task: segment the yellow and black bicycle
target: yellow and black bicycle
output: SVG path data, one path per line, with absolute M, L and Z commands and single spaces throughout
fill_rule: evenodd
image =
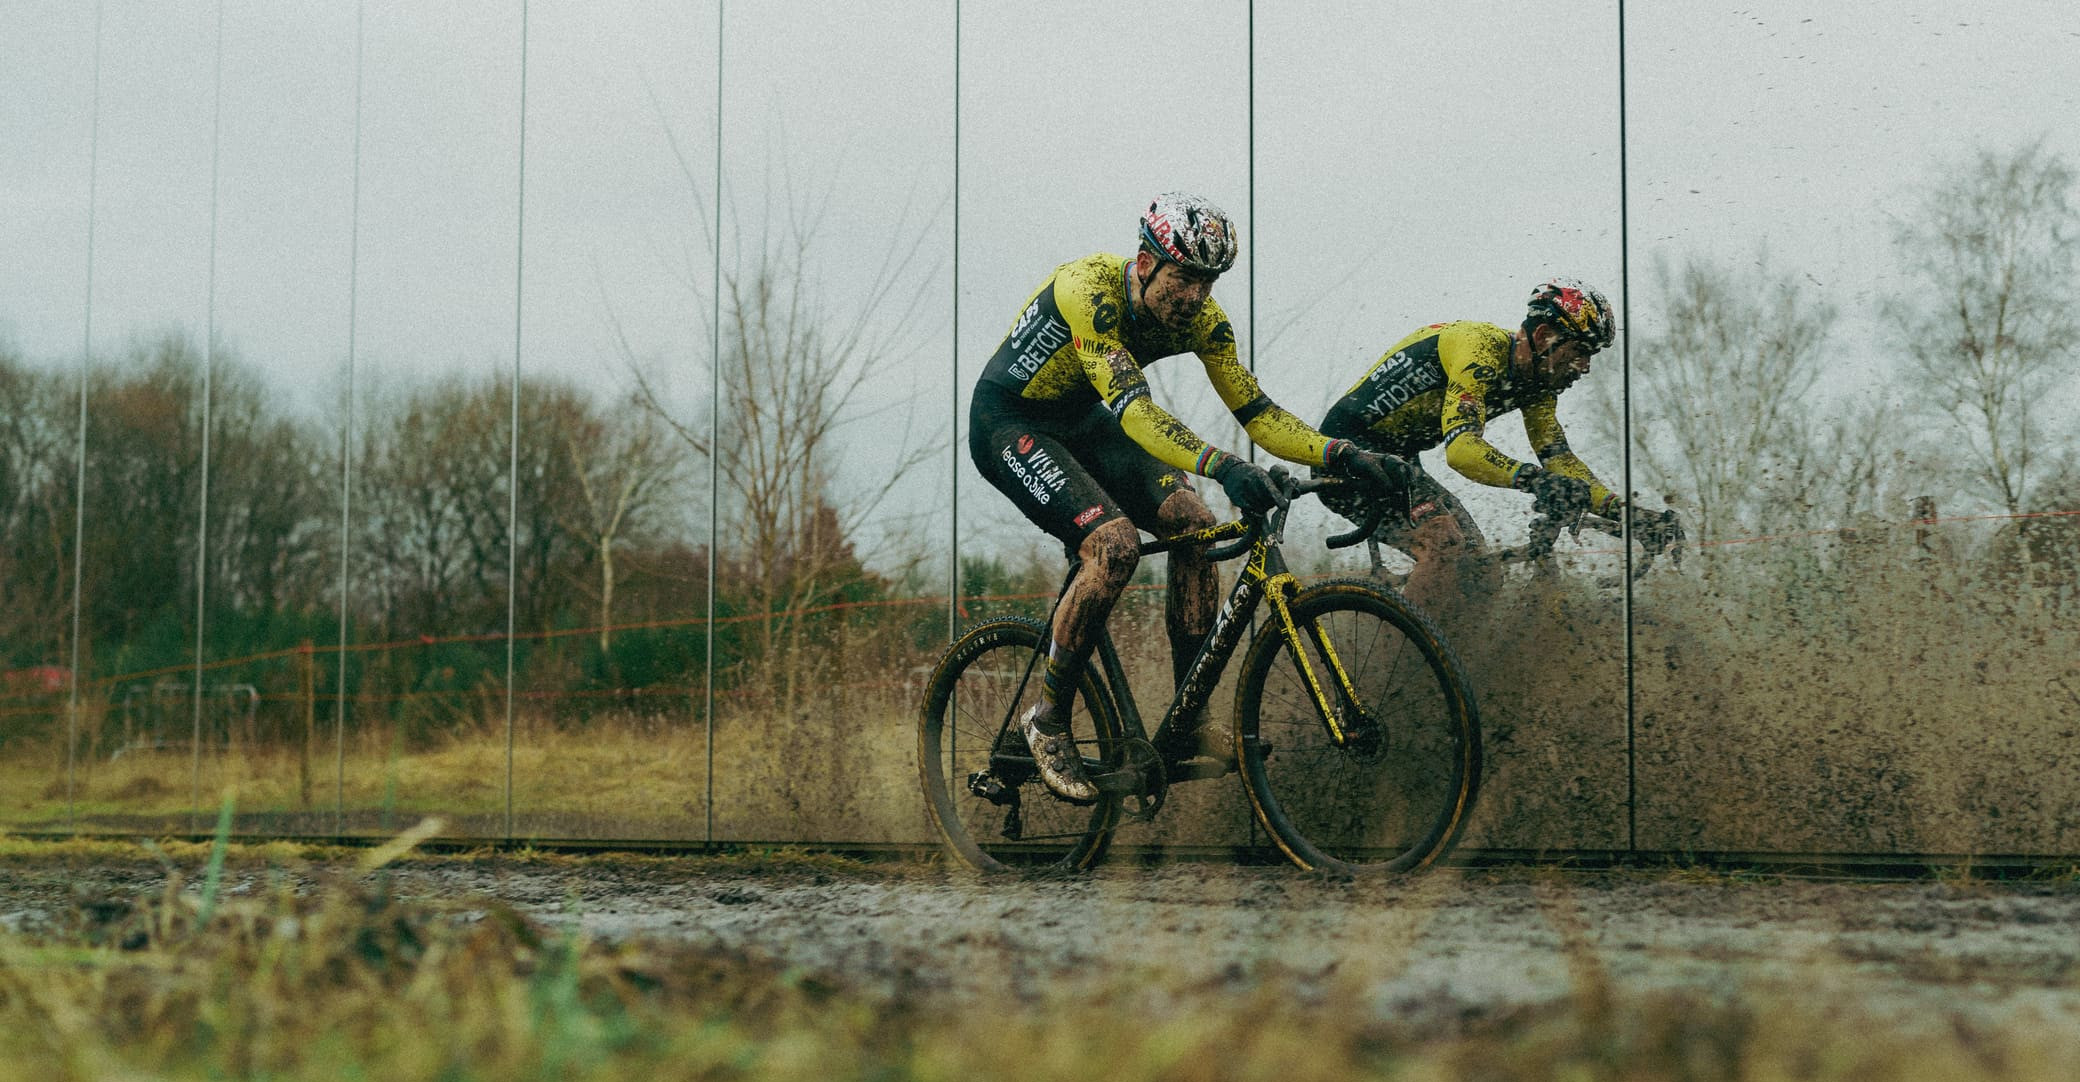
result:
M 1243 656 L 1233 713 L 1235 763 L 1259 820 L 1278 849 L 1303 869 L 1353 875 L 1407 872 L 1428 866 L 1452 849 L 1473 807 L 1481 776 L 1482 748 L 1475 699 L 1462 665 L 1429 618 L 1396 593 L 1364 578 L 1337 579 L 1304 586 L 1287 568 L 1280 550 L 1284 508 L 1141 546 L 1143 556 L 1203 544 L 1215 562 L 1247 555 L 1213 626 L 1155 733 L 1147 733 L 1110 634 L 1101 636 L 1082 675 L 1070 729 L 1100 794 L 1093 804 L 1072 804 L 1045 789 L 1013 716 L 1037 681 L 1049 623 L 1021 617 L 994 618 L 970 629 L 951 646 L 929 679 L 919 725 L 920 772 L 927 806 L 950 853 L 975 870 L 1082 871 L 1102 858 L 1122 822 L 1154 819 L 1171 784 L 1224 777 L 1232 768 L 1212 758 L 1168 760 L 1157 752 L 1173 723 L 1202 712 L 1229 661 L 1256 628 Z M 1289 499 L 1348 481 L 1303 480 L 1272 470 Z M 1376 522 L 1328 540 L 1332 547 L 1356 544 Z

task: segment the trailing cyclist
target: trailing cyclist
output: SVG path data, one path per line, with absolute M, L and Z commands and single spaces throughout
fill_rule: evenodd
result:
M 1482 534 L 1459 500 L 1419 466 L 1418 453 L 1442 445 L 1451 468 L 1477 483 L 1526 491 L 1547 511 L 1563 516 L 1588 510 L 1615 519 L 1628 512 L 1626 501 L 1601 481 L 1572 450 L 1557 415 L 1557 397 L 1589 371 L 1592 357 L 1616 339 L 1616 314 L 1603 294 L 1571 278 L 1544 281 L 1532 291 L 1523 322 L 1514 330 L 1482 321 L 1431 323 L 1400 340 L 1330 408 L 1320 427 L 1324 433 L 1403 460 L 1416 468 L 1405 515 L 1389 514 L 1373 538 L 1408 554 L 1415 561 L 1404 591 L 1418 606 L 1437 612 L 1458 587 L 1461 568 L 1486 547 Z M 1497 449 L 1483 435 L 1489 418 L 1518 410 L 1538 463 L 1521 462 Z M 1363 519 L 1366 496 L 1342 494 L 1324 497 L 1325 505 L 1354 520 Z M 1675 528 L 1662 511 L 1633 518 L 1634 535 L 1654 544 L 1649 532 Z
M 1066 543 L 1080 564 L 1055 614 L 1039 696 L 1018 718 L 1047 787 L 1066 799 L 1089 802 L 1098 796 L 1069 734 L 1069 713 L 1082 664 L 1138 561 L 1138 528 L 1164 538 L 1212 525 L 1214 519 L 1187 476 L 1209 476 L 1242 510 L 1261 514 L 1282 500 L 1266 470 L 1209 444 L 1153 400 L 1143 369 L 1164 356 L 1195 353 L 1221 400 L 1254 441 L 1281 458 L 1359 479 L 1382 491 L 1397 490 L 1409 472 L 1405 463 L 1326 436 L 1271 401 L 1238 358 L 1231 323 L 1209 290 L 1236 259 L 1239 243 L 1233 223 L 1219 208 L 1197 196 L 1168 192 L 1152 201 L 1140 218 L 1140 247 L 1133 259 L 1099 253 L 1058 266 L 1028 299 L 985 368 L 971 397 L 969 448 L 979 471 L 1039 527 Z M 1172 553 L 1168 579 L 1167 620 L 1175 676 L 1181 680 L 1214 620 L 1219 585 L 1217 570 L 1198 553 Z M 1233 756 L 1203 716 L 1174 730 L 1163 755 L 1177 761 L 1199 754 Z

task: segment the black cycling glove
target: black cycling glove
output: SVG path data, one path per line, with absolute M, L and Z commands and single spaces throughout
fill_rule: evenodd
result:
M 1676 512 L 1672 508 L 1658 511 L 1620 506 L 1628 517 L 1631 535 L 1648 555 L 1656 555 L 1671 549 L 1680 549 L 1687 537 Z
M 1246 513 L 1262 515 L 1277 507 L 1284 507 L 1288 501 L 1268 472 L 1252 463 L 1234 456 L 1226 456 L 1211 476 L 1220 483 L 1229 500 Z
M 1591 486 L 1587 482 L 1536 466 L 1526 465 L 1521 468 L 1511 484 L 1515 487 L 1534 496 L 1534 510 L 1560 518 L 1576 517 L 1589 509 L 1591 501 Z
M 1332 473 L 1363 482 L 1379 494 L 1396 494 L 1405 490 L 1417 472 L 1409 463 L 1399 457 L 1367 451 L 1347 441 L 1339 440 L 1331 445 L 1326 466 Z

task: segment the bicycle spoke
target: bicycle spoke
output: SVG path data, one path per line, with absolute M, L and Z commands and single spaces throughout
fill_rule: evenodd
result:
M 1041 635 L 1038 623 L 1013 619 L 978 626 L 953 647 L 931 681 L 920 729 L 920 769 L 928 807 L 950 849 L 965 863 L 984 871 L 1029 865 L 1045 868 L 1083 868 L 1101 856 L 1118 815 L 1118 798 L 1107 798 L 1092 806 L 1072 805 L 1055 797 L 1038 781 L 1022 737 L 1006 721 L 1019 704 L 1021 681 Z M 1087 754 L 1097 757 L 1118 743 L 1108 716 L 1094 714 L 1089 703 L 1097 685 L 1088 678 L 1070 722 Z M 986 796 L 971 789 L 970 778 L 982 774 Z M 1005 755 L 991 755 L 1002 734 Z
M 1245 725 L 1272 754 L 1245 765 L 1259 812 L 1297 862 L 1357 870 L 1417 866 L 1448 844 L 1470 803 L 1479 743 L 1463 681 L 1433 630 L 1399 600 L 1357 583 L 1319 587 L 1292 607 L 1302 631 L 1299 657 L 1286 641 L 1253 653 L 1245 679 Z M 1339 746 L 1311 689 L 1303 663 L 1324 690 L 1345 734 Z

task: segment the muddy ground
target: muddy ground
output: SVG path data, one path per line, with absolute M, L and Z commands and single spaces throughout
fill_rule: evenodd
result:
M 1045 1004 L 1130 984 L 1152 1003 L 1242 995 L 1271 984 L 1294 995 L 1357 999 L 1383 1017 L 1444 1028 L 1558 1003 L 1598 986 L 1625 997 L 1674 992 L 1748 1002 L 1824 1000 L 1915 1026 L 1987 1025 L 2080 1034 L 2080 885 L 2072 881 L 1822 881 L 1673 872 L 1441 871 L 1411 880 L 1356 884 L 1313 879 L 1286 868 L 1194 863 L 1152 867 L 1110 866 L 1078 879 L 983 881 L 911 864 L 765 868 L 673 859 L 540 861 L 481 859 L 403 863 L 385 872 L 398 895 L 441 902 L 469 920 L 496 899 L 547 925 L 610 940 L 655 939 L 746 951 L 865 991 L 920 1002 Z M 86 899 L 164 891 L 166 870 L 154 865 L 48 868 L 16 864 L 0 870 L 0 927 L 27 932 L 54 930 Z M 225 884 L 235 894 L 270 890 L 282 872 L 233 871 Z M 314 883 L 333 873 L 317 868 L 298 879 Z

